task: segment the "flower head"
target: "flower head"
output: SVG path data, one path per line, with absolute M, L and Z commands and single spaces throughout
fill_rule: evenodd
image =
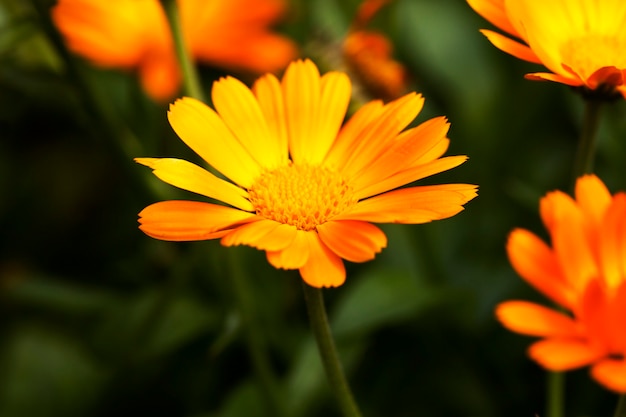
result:
M 70 49 L 103 67 L 130 69 L 138 70 L 143 87 L 152 98 L 159 100 L 168 99 L 175 95 L 181 81 L 181 77 L 167 20 L 159 0 L 59 0 L 52 12 L 53 20 L 67 41 Z M 268 27 L 279 19 L 284 12 L 283 0 L 178 0 L 184 37 L 193 57 L 208 64 L 231 70 L 240 70 L 261 73 L 275 71 L 283 68 L 296 56 L 296 47 L 288 39 L 268 31 Z
M 626 98 L 626 56 L 623 52 L 626 48 L 626 3 L 620 0 L 555 0 L 551 1 L 525 0 L 467 0 L 470 6 L 478 13 L 497 27 L 517 39 L 512 39 L 490 30 L 481 31 L 499 49 L 516 57 L 530 62 L 542 64 L 551 72 L 526 74 L 528 79 L 553 81 L 576 87 L 584 87 L 588 90 L 611 97 L 619 93 Z
M 223 179 L 192 163 L 177 159 L 138 158 L 137 162 L 152 168 L 156 176 L 172 185 L 219 201 L 224 204 L 189 201 L 163 201 L 149 206 L 140 213 L 141 230 L 153 237 L 166 240 L 201 240 L 219 238 L 224 246 L 244 244 L 266 251 L 268 261 L 277 268 L 297 269 L 308 284 L 317 287 L 341 285 L 345 279 L 344 259 L 354 262 L 370 261 L 387 243 L 385 234 L 370 222 L 423 223 L 456 215 L 476 193 L 475 185 L 457 184 L 401 187 L 414 181 L 459 165 L 466 160 L 465 156 L 441 157 L 448 147 L 448 122 L 442 117 L 432 119 L 416 127 L 404 130 L 422 108 L 424 98 L 413 93 L 387 104 L 375 100 L 364 106 L 342 127 L 350 97 L 350 81 L 344 73 L 330 72 L 321 77 L 311 60 L 290 63 L 281 81 L 271 74 L 260 77 L 251 90 L 233 77 L 222 78 L 213 85 L 212 94 L 215 111 L 196 99 L 182 98 L 171 105 L 168 116 L 172 128 L 184 142 L 227 179 Z
M 511 331 L 544 338 L 530 346 L 530 357 L 549 370 L 567 370 L 591 364 L 591 375 L 606 388 L 626 394 L 626 333 L 623 328 L 626 321 L 626 193 L 611 195 L 603 183 L 594 175 L 587 175 L 578 179 L 574 199 L 559 191 L 549 193 L 541 201 L 541 216 L 551 238 L 551 247 L 529 231 L 517 229 L 511 233 L 507 246 L 508 255 L 514 268 L 523 279 L 571 314 L 565 314 L 527 301 L 510 301 L 500 304 L 495 311 L 499 319 Z
M 392 0 L 365 0 L 360 6 L 356 16 L 342 46 L 343 57 L 348 67 L 358 78 L 367 90 L 374 96 L 389 100 L 397 98 L 406 92 L 408 75 L 403 65 L 392 58 L 392 44 L 386 36 L 378 32 L 367 30 L 366 26 L 380 9 Z

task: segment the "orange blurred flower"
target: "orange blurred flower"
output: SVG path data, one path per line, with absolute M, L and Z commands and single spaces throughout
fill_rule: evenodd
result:
M 147 93 L 156 100 L 169 99 L 175 95 L 182 81 L 166 16 L 158 0 L 60 0 L 52 11 L 53 20 L 67 41 L 70 49 L 103 67 L 137 69 L 143 86 Z M 268 26 L 275 22 L 285 13 L 283 0 L 178 0 L 182 25 L 186 42 L 192 57 L 211 65 L 232 70 L 250 71 L 254 73 L 272 72 L 284 68 L 296 55 L 295 45 L 286 38 L 268 31 Z
M 577 180 L 574 199 L 559 191 L 548 193 L 541 201 L 540 209 L 543 222 L 550 235 L 552 248 L 528 230 L 516 229 L 511 233 L 507 246 L 508 255 L 514 268 L 521 277 L 547 297 L 571 313 L 565 314 L 527 301 L 508 301 L 497 306 L 496 315 L 506 328 L 519 333 L 544 338 L 530 346 L 529 356 L 547 369 L 558 371 L 591 365 L 591 375 L 602 385 L 617 392 L 626 393 L 626 334 L 624 326 L 626 322 L 626 193 L 622 192 L 612 196 L 600 179 L 593 175 L 586 175 Z
M 350 69 L 364 86 L 373 96 L 388 100 L 398 98 L 406 92 L 408 75 L 403 65 L 392 58 L 392 45 L 386 36 L 380 33 L 366 30 L 365 27 L 380 9 L 392 0 L 365 0 L 360 6 L 354 21 L 343 43 L 343 53 L 344 59 Z
M 168 115 L 171 126 L 182 140 L 228 180 L 221 179 L 203 168 L 183 160 L 170 158 L 138 158 L 137 162 L 152 168 L 156 176 L 169 184 L 219 201 L 225 204 L 189 201 L 165 201 L 150 205 L 140 213 L 141 231 L 162 240 L 185 241 L 220 238 L 224 246 L 245 244 L 267 252 L 267 260 L 276 268 L 298 269 L 305 282 L 314 287 L 332 287 L 341 285 L 346 280 L 343 259 L 353 262 L 366 262 L 388 244 L 385 234 L 370 222 L 423 223 L 452 216 L 461 211 L 465 203 L 476 196 L 476 186 L 464 184 L 418 186 L 396 189 L 417 180 L 455 167 L 467 160 L 465 156 L 441 157 L 448 147 L 447 133 L 449 126 L 444 117 L 434 118 L 414 128 L 404 130 L 420 111 L 425 100 L 414 92 L 386 105 L 379 101 L 367 103 L 342 127 L 351 93 L 351 83 L 345 73 L 331 72 L 321 76 L 311 60 L 290 63 L 281 82 L 271 74 L 260 77 L 251 90 L 231 76 L 215 82 L 211 94 L 216 111 L 196 99 L 182 98 L 171 105 Z
M 523 60 L 544 65 L 552 72 L 526 74 L 527 79 L 553 81 L 572 86 L 582 86 L 605 95 L 613 96 L 619 93 L 626 98 L 626 25 L 626 3 L 621 0 L 553 0 L 549 1 L 529 0 L 466 0 L 474 10 L 501 30 L 518 39 L 518 41 L 489 30 L 481 31 L 495 46 L 503 51 Z

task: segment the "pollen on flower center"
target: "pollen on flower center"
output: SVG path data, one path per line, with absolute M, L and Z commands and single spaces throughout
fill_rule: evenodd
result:
M 589 34 L 585 36 L 571 39 L 562 45 L 561 52 L 565 64 L 577 71 L 582 71 L 584 76 L 588 77 L 596 70 L 605 66 L 614 66 L 620 69 L 626 69 L 626 56 L 623 52 L 626 48 L 626 44 L 618 38 L 613 36 L 594 34 Z
M 313 230 L 318 225 L 322 224 L 351 207 L 357 202 L 351 184 L 336 172 L 324 167 L 301 164 L 290 164 L 264 173 L 256 180 L 248 191 L 250 200 L 258 215 L 281 223 L 293 225 L 301 230 Z

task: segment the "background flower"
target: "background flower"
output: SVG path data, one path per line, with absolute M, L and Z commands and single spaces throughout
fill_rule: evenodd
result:
M 592 364 L 592 376 L 607 388 L 626 394 L 626 338 L 624 331 L 626 314 L 626 193 L 619 193 L 612 197 L 602 182 L 594 174 L 578 178 L 574 200 L 562 192 L 552 192 L 541 200 L 541 215 L 552 242 L 551 249 L 535 235 L 523 229 L 513 231 L 508 241 L 507 250 L 513 267 L 529 283 L 550 299 L 572 313 L 572 317 L 533 303 L 521 301 L 510 301 L 500 304 L 496 311 L 499 320 L 509 329 L 519 333 L 545 338 L 530 347 L 529 354 L 533 359 L 550 370 L 562 371 Z
M 489 30 L 482 31 L 496 47 L 520 59 L 545 65 L 552 73 L 531 73 L 526 75 L 528 79 L 553 81 L 573 86 L 584 86 L 591 90 L 600 90 L 609 95 L 619 92 L 626 98 L 626 59 L 622 51 L 626 48 L 626 28 L 623 23 L 626 18 L 626 5 L 620 0 L 601 1 L 581 0 L 570 1 L 564 0 L 545 2 L 534 0 L 511 1 L 501 0 L 467 0 L 471 7 L 497 27 L 518 39 L 518 41 Z
M 233 207 L 186 201 L 170 201 L 153 204 L 140 213 L 140 228 L 151 237 L 168 240 L 199 240 L 219 238 L 225 246 L 244 244 L 266 251 L 269 263 L 278 268 L 298 269 L 305 282 L 314 287 L 334 287 L 343 284 L 346 275 L 342 259 L 358 262 L 370 261 L 388 243 L 384 233 L 370 223 L 423 223 L 452 216 L 462 210 L 465 203 L 476 196 L 476 185 L 452 184 L 397 188 L 459 165 L 467 159 L 463 156 L 440 158 L 449 146 L 448 123 L 441 117 L 430 120 L 414 128 L 403 131 L 421 110 L 424 100 L 420 95 L 410 94 L 386 105 L 374 100 L 363 107 L 341 128 L 350 99 L 350 81 L 344 73 L 330 72 L 321 77 L 315 64 L 306 60 L 291 63 L 280 83 L 271 73 L 260 78 L 250 90 L 237 80 L 227 77 L 214 84 L 212 98 L 216 111 L 194 99 L 184 98 L 171 105 L 168 115 L 170 123 L 180 138 L 206 161 L 233 183 L 222 180 L 197 166 L 182 160 L 141 158 L 136 161 L 154 169 L 155 175 L 172 185 L 216 199 Z
M 54 8 L 52 14 L 55 23 L 66 39 L 70 49 L 100 66 L 138 70 L 142 84 L 149 95 L 158 100 L 170 99 L 178 90 L 181 79 L 167 20 L 158 0 L 118 0 L 110 1 L 88 0 L 60 0 Z M 275 23 L 284 15 L 286 6 L 282 0 L 179 0 L 181 21 L 187 45 L 196 59 L 207 64 L 232 71 L 248 71 L 260 73 L 282 69 L 296 54 L 296 45 L 287 38 L 269 31 L 269 26 Z

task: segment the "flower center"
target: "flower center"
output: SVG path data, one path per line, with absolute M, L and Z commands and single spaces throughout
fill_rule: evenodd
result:
M 269 219 L 282 223 L 292 225 L 301 230 L 313 230 L 318 225 L 322 224 L 356 204 L 357 200 L 354 195 L 352 186 L 336 172 L 324 167 L 290 163 L 290 164 L 264 173 L 256 180 L 248 191 L 250 201 L 254 207 L 257 214 Z
M 560 48 L 564 63 L 586 78 L 598 69 L 609 66 L 613 66 L 619 69 L 626 69 L 626 56 L 623 51 L 626 50 L 626 43 L 621 39 L 615 36 L 595 34 L 590 34 L 569 40 Z

